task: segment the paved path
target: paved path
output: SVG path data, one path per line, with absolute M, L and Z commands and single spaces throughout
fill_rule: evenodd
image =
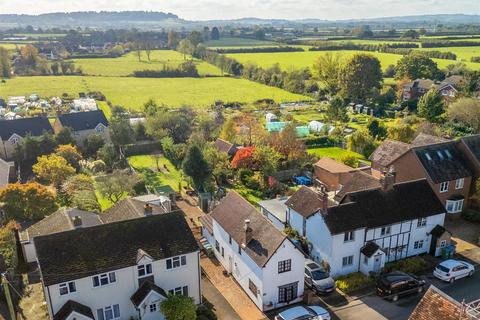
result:
M 202 283 L 203 295 L 205 299 L 209 302 L 214 305 L 214 311 L 218 319 L 223 320 L 242 320 L 235 311 L 225 299 L 221 293 L 217 289 L 206 277 L 202 276 Z

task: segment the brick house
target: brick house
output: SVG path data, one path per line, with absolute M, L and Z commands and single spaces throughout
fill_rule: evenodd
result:
M 400 182 L 426 178 L 437 196 L 447 209 L 447 213 L 456 213 L 461 212 L 464 207 L 468 205 L 473 176 L 467 157 L 458 146 L 459 142 L 452 140 L 448 140 L 421 134 L 411 144 L 407 144 L 396 141 L 387 140 L 381 145 L 375 151 L 370 157 L 372 164 L 372 171 L 374 176 L 381 176 L 383 172 L 387 171 L 389 167 L 393 166 L 397 174 L 396 179 Z
M 404 83 L 403 89 L 403 93 L 402 97 L 403 101 L 416 100 L 417 100 L 422 96 L 431 88 L 435 86 L 434 81 L 429 79 L 417 79 L 413 81 L 405 84 Z

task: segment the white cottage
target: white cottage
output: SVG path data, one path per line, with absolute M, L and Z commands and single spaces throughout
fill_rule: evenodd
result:
M 203 233 L 212 245 L 215 255 L 227 272 L 231 274 L 258 308 L 263 311 L 274 309 L 302 301 L 304 289 L 304 254 L 291 242 L 287 236 L 277 229 L 247 201 L 232 190 L 213 211 L 210 215 L 202 218 L 204 222 Z
M 338 204 L 330 203 L 326 194 L 304 187 L 298 191 L 285 203 L 288 208 L 287 215 L 288 224 L 309 241 L 311 258 L 319 262 L 323 260 L 329 263 L 333 275 L 347 274 L 359 271 L 365 273 L 381 271 L 385 263 L 425 253 L 436 255 L 441 241 L 432 241 L 432 230 L 438 225 L 444 225 L 445 209 L 425 179 L 395 184 L 395 178 L 389 174 L 381 180 L 382 186 L 365 190 L 346 193 Z
M 48 235 L 35 238 L 35 245 L 44 293 L 50 318 L 56 320 L 102 320 L 121 319 L 164 320 L 158 304 L 170 294 L 179 294 L 191 297 L 197 304 L 201 303 L 200 261 L 197 243 L 181 211 L 106 224 Z

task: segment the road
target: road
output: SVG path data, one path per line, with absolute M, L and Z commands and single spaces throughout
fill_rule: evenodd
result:
M 338 294 L 319 298 L 319 304 L 326 306 L 333 315 L 332 319 L 351 320 L 369 319 L 374 320 L 386 319 L 393 320 L 404 320 L 408 318 L 421 298 L 422 294 L 416 294 L 401 298 L 396 302 L 389 302 L 376 296 L 373 292 L 356 300 L 349 302 L 344 298 Z M 468 303 L 475 300 L 480 299 L 480 272 L 478 271 L 470 278 L 466 278 L 460 279 L 452 284 L 444 282 L 430 276 L 425 278 L 427 282 L 427 287 L 432 284 L 460 302 L 463 300 Z

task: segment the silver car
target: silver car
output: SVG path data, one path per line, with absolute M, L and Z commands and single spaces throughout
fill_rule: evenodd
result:
M 296 306 L 283 311 L 277 315 L 274 319 L 277 320 L 330 320 L 331 317 L 327 310 L 319 306 Z
M 320 265 L 315 262 L 311 260 L 306 260 L 305 265 L 305 282 L 307 286 L 312 288 L 316 293 L 324 293 L 322 294 L 329 293 L 335 291 L 335 283 L 333 279 L 328 272 L 323 269 Z

